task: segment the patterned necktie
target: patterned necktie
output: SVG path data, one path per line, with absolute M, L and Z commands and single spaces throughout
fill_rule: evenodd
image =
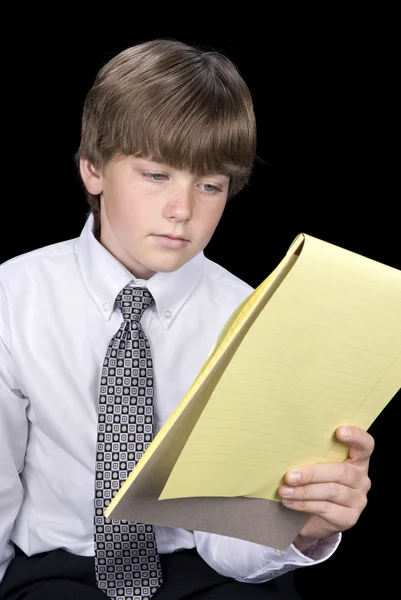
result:
M 95 568 L 98 587 L 110 597 L 125 600 L 150 600 L 162 583 L 161 567 L 153 527 L 149 525 L 106 519 L 103 515 L 104 510 L 152 441 L 153 433 L 153 367 L 150 346 L 140 323 L 143 312 L 152 305 L 153 299 L 147 289 L 126 287 L 117 296 L 116 303 L 121 309 L 124 321 L 110 342 L 104 362 L 101 377 L 96 464 L 95 505 Z

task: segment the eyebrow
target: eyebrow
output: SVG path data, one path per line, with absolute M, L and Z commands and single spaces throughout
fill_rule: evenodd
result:
M 179 171 L 182 170 L 189 170 L 187 169 L 181 169 L 172 165 L 163 162 L 159 162 L 153 159 L 140 156 L 138 157 L 134 156 L 135 162 L 140 165 L 141 162 L 146 163 L 147 168 L 152 168 L 156 169 L 158 168 L 167 169 L 171 169 Z M 223 173 L 215 172 L 208 172 L 204 174 L 198 176 L 201 177 L 218 177 L 225 180 L 220 183 L 225 184 L 229 184 L 230 180 L 230 176 Z

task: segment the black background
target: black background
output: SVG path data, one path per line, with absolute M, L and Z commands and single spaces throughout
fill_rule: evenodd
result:
M 396 92 L 398 66 L 391 15 L 336 15 L 314 15 L 311 22 L 307 15 L 297 28 L 296 18 L 290 29 L 266 18 L 266 28 L 258 26 L 256 13 L 254 28 L 244 23 L 240 33 L 232 31 L 222 18 L 207 12 L 196 34 L 190 26 L 160 26 L 164 17 L 151 8 L 147 16 L 133 18 L 131 27 L 120 28 L 123 21 L 131 19 L 127 14 L 109 22 L 107 11 L 97 23 L 83 26 L 77 14 L 73 24 L 65 24 L 63 14 L 49 16 L 51 28 L 36 15 L 31 28 L 26 20 L 26 31 L 9 22 L 15 36 L 3 56 L 3 169 L 0 262 L 32 249 L 78 236 L 84 224 L 87 205 L 72 157 L 78 147 L 82 104 L 100 66 L 124 47 L 158 37 L 167 37 L 221 51 L 236 63 L 252 91 L 258 124 L 258 158 L 249 187 L 229 202 L 225 213 L 205 254 L 250 284 L 256 287 L 279 262 L 297 233 L 304 232 L 400 269 L 399 146 L 399 97 Z M 306 598 L 353 598 L 382 588 L 385 599 L 396 585 L 397 572 L 386 563 L 398 555 L 399 519 L 399 497 L 396 490 L 399 453 L 396 449 L 400 397 L 398 393 L 369 429 L 376 441 L 370 471 L 372 482 L 368 505 L 356 526 L 345 534 L 336 555 L 321 565 L 296 571 L 296 583 Z

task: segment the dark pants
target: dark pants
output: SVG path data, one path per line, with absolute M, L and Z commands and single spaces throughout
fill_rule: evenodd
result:
M 77 556 L 63 550 L 57 550 L 28 557 L 18 549 L 16 555 L 10 564 L 0 588 L 0 600 L 104 600 L 108 597 L 96 587 L 94 564 L 94 558 Z M 245 584 L 220 575 L 207 565 L 194 549 L 160 555 L 164 581 L 163 585 L 153 597 L 156 600 L 249 600 L 255 599 L 300 600 L 301 597 L 294 587 L 291 572 L 265 584 Z

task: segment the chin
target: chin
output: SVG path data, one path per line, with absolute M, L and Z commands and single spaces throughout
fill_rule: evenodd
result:
M 193 257 L 187 257 L 189 258 L 178 260 L 163 260 L 155 261 L 151 265 L 147 265 L 155 272 L 174 272 L 180 268 L 189 261 Z
M 177 263 L 168 265 L 164 264 L 161 264 L 157 266 L 154 270 L 156 272 L 164 272 L 168 273 L 169 272 L 173 272 L 177 270 L 184 265 L 187 261 Z

